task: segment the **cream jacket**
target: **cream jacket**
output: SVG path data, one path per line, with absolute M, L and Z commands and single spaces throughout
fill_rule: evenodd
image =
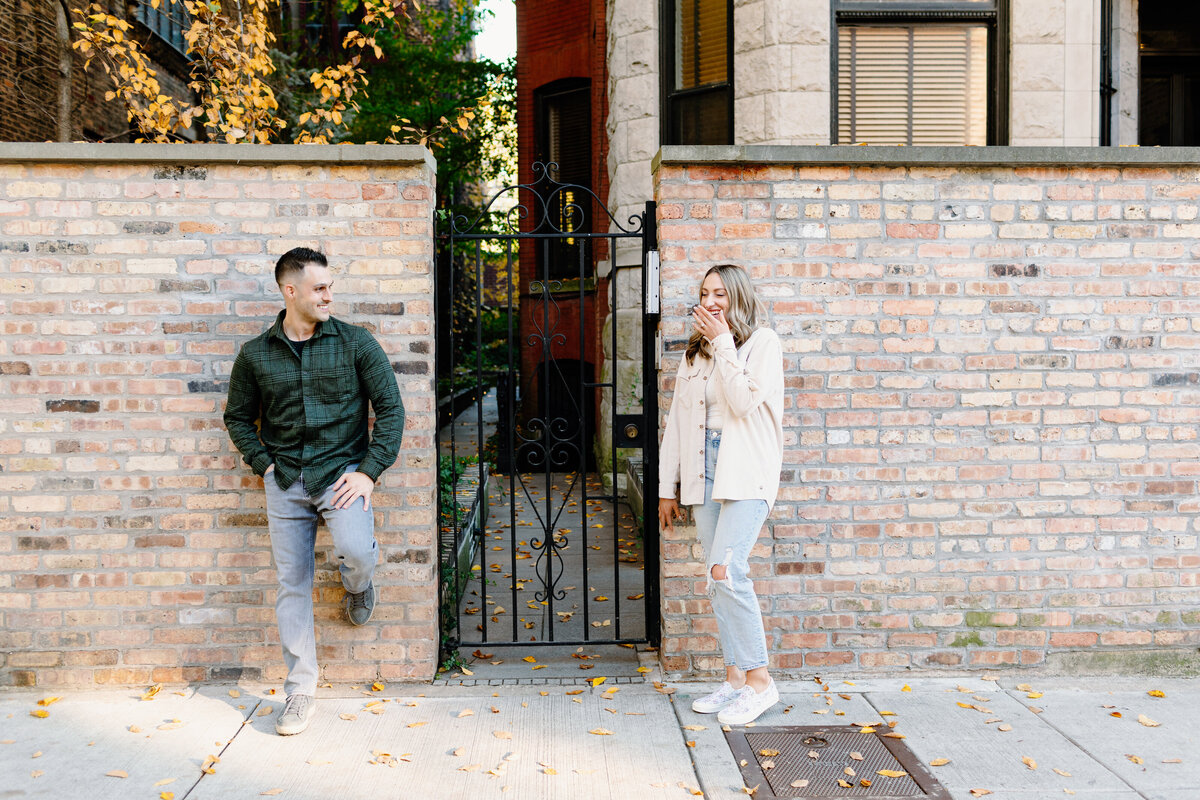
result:
M 681 359 L 660 452 L 659 498 L 676 498 L 685 506 L 704 503 L 705 479 L 705 381 L 716 380 L 724 401 L 725 415 L 713 489 L 713 500 L 763 499 L 773 507 L 778 490 L 782 460 L 783 367 L 780 340 L 772 329 L 760 328 L 737 350 L 732 334 L 722 334 L 713 341 L 714 358 L 710 360 L 698 355 L 691 366 L 684 355 Z

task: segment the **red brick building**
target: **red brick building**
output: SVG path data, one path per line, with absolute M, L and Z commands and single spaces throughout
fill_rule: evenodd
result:
M 547 215 L 549 223 L 561 230 L 608 231 L 605 207 L 608 185 L 606 121 L 607 117 L 606 12 L 604 0 L 517 0 L 517 50 L 519 178 L 524 185 L 544 180 L 544 174 L 534 172 L 533 164 L 555 162 L 560 167 L 551 177 L 559 182 L 587 186 L 599 200 L 562 191 L 552 194 L 549 208 L 532 208 L 521 229 L 531 233 Z M 524 245 L 519 255 L 519 279 L 523 417 L 544 415 L 543 402 L 548 395 L 551 407 L 569 400 L 559 397 L 560 390 L 578 389 L 580 374 L 588 381 L 599 381 L 603 355 L 600 333 L 609 308 L 606 243 L 581 241 L 561 246 Z M 554 327 L 564 337 L 553 344 L 551 354 L 562 378 L 560 386 L 544 387 L 544 367 L 539 368 L 542 348 L 526 344 L 548 322 Z M 577 398 L 589 419 L 595 417 L 596 398 Z M 541 286 L 547 276 L 551 281 L 552 304 L 541 303 Z M 583 286 L 584 326 L 576 324 Z M 522 195 L 521 202 L 529 204 L 531 198 Z

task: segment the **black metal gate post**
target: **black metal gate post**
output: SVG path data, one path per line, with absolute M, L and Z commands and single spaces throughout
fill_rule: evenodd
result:
M 646 443 L 643 466 L 643 549 L 646 589 L 645 593 L 647 632 L 650 644 L 656 647 L 661 644 L 660 609 L 660 576 L 658 500 L 658 382 L 661 350 L 659 342 L 659 327 L 661 311 L 659 258 L 655 201 L 647 201 L 643 218 L 643 311 L 642 324 L 643 436 Z
M 638 561 L 632 533 L 622 539 L 622 523 L 633 515 L 620 509 L 616 447 L 643 449 L 644 485 L 657 496 L 657 387 L 658 265 L 654 203 L 621 224 L 588 187 L 556 181 L 556 164 L 538 164 L 533 183 L 507 186 L 490 199 L 474 221 L 456 215 L 438 233 L 452 270 L 465 270 L 473 297 L 458 296 L 444 307 L 472 299 L 477 310 L 472 331 L 450 331 L 444 338 L 448 352 L 438 352 L 447 386 L 438 395 L 473 397 L 475 419 L 459 421 L 454 407 L 446 441 L 439 430 L 439 462 L 446 465 L 439 482 L 441 623 L 444 647 L 658 642 L 660 636 L 657 504 L 643 510 L 640 571 L 621 565 Z M 616 244 L 622 239 L 640 240 L 642 247 L 642 411 L 618 415 L 618 329 L 631 318 L 617 314 L 619 273 L 615 264 Z M 589 343 L 600 342 L 595 315 L 605 284 L 594 275 L 594 264 L 605 243 L 612 266 L 608 279 L 612 366 L 606 381 L 588 358 Z M 610 422 L 611 472 L 604 481 L 594 473 L 593 437 L 600 397 Z M 508 521 L 487 526 L 489 484 L 508 498 Z M 492 324 L 485 336 L 483 317 L 486 302 L 506 318 L 506 330 Z M 496 414 L 495 453 L 489 452 L 485 415 Z M 501 273 L 508 281 L 503 291 L 484 284 Z M 454 432 L 460 425 L 475 435 L 473 444 Z M 490 475 L 485 463 L 492 454 L 501 474 Z M 627 619 L 644 611 L 644 629 Z M 535 272 L 518 283 L 518 268 Z M 611 556 L 612 572 L 596 565 Z M 436 324 L 453 327 L 453 313 Z M 602 360 L 602 343 L 592 351 Z

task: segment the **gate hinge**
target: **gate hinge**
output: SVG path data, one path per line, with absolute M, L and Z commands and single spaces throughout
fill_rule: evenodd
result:
M 660 271 L 659 250 L 648 250 L 645 254 L 645 268 L 646 272 L 645 279 L 646 294 L 645 299 L 645 314 L 660 314 Z

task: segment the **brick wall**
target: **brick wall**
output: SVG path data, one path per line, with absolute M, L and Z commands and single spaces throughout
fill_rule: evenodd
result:
M 341 581 L 326 556 L 332 544 L 323 528 L 317 540 L 318 652 L 325 680 L 416 679 L 432 676 L 437 652 L 433 493 L 435 416 L 433 399 L 432 160 L 422 148 L 171 145 L 6 145 L 0 153 L 0 684 L 129 684 L 241 677 L 276 681 L 284 676 L 274 624 L 274 582 L 261 485 L 232 448 L 221 422 L 228 374 L 239 345 L 269 326 L 282 304 L 273 280 L 274 261 L 298 244 L 324 249 L 335 272 L 335 315 L 371 329 L 392 359 L 409 416 L 399 461 L 382 478 L 373 498 L 383 561 L 376 579 L 381 601 L 372 625 L 354 630 L 341 620 Z
M 1200 397 L 1200 265 L 1200 170 L 1190 149 L 1176 149 L 664 148 L 655 164 L 662 268 L 664 358 L 660 380 L 664 410 L 687 332 L 684 318 L 706 267 L 729 260 L 750 268 L 783 342 L 786 378 L 784 479 L 776 507 L 751 557 L 775 669 L 794 672 L 833 669 L 865 672 L 1022 666 L 1049 670 L 1197 664 L 1200 624 L 1200 551 L 1197 547 Z M 670 673 L 709 673 L 721 665 L 695 531 L 683 528 L 662 540 L 664 616 L 663 663 Z

